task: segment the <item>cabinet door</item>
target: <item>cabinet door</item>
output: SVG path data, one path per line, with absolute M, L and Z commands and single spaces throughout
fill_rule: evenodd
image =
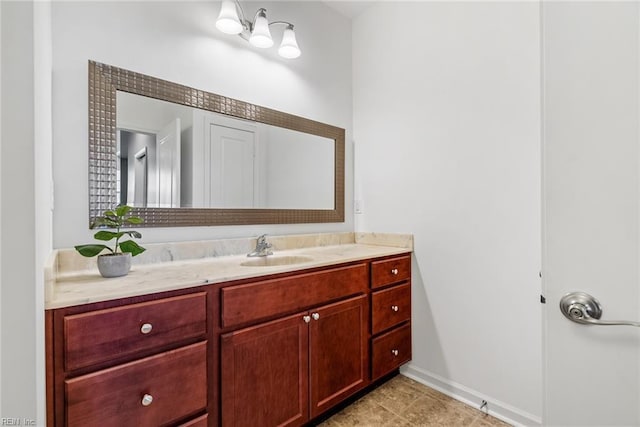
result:
M 308 418 L 308 325 L 304 320 L 305 313 L 265 323 L 226 334 L 221 336 L 221 364 L 222 426 L 270 426 L 293 426 L 303 424 Z
M 366 377 L 368 370 L 368 349 L 367 340 L 368 322 L 367 298 L 365 295 L 322 307 L 311 312 L 312 319 L 310 323 L 309 333 L 310 345 L 310 370 L 311 414 L 312 418 L 363 387 L 366 382 Z

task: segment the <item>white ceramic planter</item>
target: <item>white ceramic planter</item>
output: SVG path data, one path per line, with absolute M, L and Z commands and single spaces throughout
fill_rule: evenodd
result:
M 98 268 L 101 275 L 106 278 L 118 277 L 127 275 L 131 266 L 131 253 L 119 253 L 117 254 L 111 254 L 99 255 L 97 261 Z

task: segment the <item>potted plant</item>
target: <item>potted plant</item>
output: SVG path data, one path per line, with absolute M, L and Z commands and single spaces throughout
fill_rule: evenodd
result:
M 127 236 L 131 238 L 142 238 L 141 233 L 132 230 L 120 231 L 123 226 L 129 224 L 141 224 L 144 219 L 134 216 L 128 216 L 132 207 L 125 205 L 119 205 L 113 210 L 108 210 L 104 212 L 103 216 L 97 217 L 90 227 L 91 229 L 100 228 L 100 230 L 93 235 L 96 240 L 107 242 L 116 239 L 112 246 L 108 246 L 104 244 L 88 244 L 75 246 L 75 249 L 82 255 L 86 257 L 92 257 L 98 255 L 97 264 L 100 272 L 103 277 L 117 277 L 126 275 L 129 272 L 131 264 L 131 257 L 146 251 L 133 240 L 126 240 L 122 241 L 121 238 Z M 107 250 L 109 253 L 99 255 L 103 250 Z M 111 231 L 107 229 L 116 230 Z

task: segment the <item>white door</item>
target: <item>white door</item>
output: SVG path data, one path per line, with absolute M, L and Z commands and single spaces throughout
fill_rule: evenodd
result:
M 599 326 L 574 323 L 563 316 L 558 308 L 561 296 L 574 291 L 586 292 L 599 300 L 603 307 L 602 320 L 640 320 L 639 263 L 640 230 L 639 225 L 640 175 L 639 124 L 639 23 L 638 4 L 634 2 L 543 2 L 543 120 L 544 132 L 543 155 L 543 292 L 545 296 L 545 367 L 544 425 L 569 426 L 640 426 L 640 328 L 627 326 Z
M 180 171 L 181 123 L 178 117 L 157 133 L 156 140 L 157 155 L 158 197 L 158 207 L 180 207 Z
M 209 143 L 205 147 L 205 158 L 209 158 L 208 193 L 209 200 L 207 206 L 219 208 L 251 208 L 255 206 L 256 188 L 255 184 L 256 172 L 255 158 L 256 152 L 256 138 L 254 126 L 236 123 L 226 124 L 221 124 L 220 119 L 211 118 L 208 123 L 209 129 Z
M 141 207 L 146 207 L 148 202 L 148 153 L 148 148 L 145 146 L 133 155 L 134 168 L 133 166 L 134 172 L 133 176 L 134 178 L 134 206 Z

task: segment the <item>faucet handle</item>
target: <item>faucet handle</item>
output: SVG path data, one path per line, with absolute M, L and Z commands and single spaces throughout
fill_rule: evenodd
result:
M 257 241 L 258 243 L 262 243 L 266 242 L 266 238 L 267 234 L 263 234 L 257 237 Z

